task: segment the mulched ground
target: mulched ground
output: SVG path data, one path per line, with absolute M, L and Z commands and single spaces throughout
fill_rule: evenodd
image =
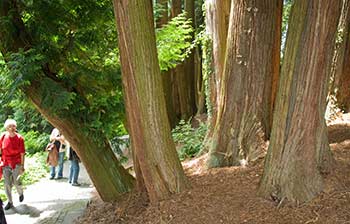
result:
M 184 167 L 192 186 L 188 191 L 175 195 L 170 199 L 153 206 L 146 205 L 134 194 L 125 197 L 123 201 L 114 204 L 102 202 L 97 196 L 89 206 L 85 215 L 76 222 L 83 224 L 111 223 L 136 224 L 214 224 L 228 223 L 233 224 L 247 223 L 252 224 L 256 223 L 273 224 L 301 223 L 338 224 L 350 223 L 350 127 L 347 120 L 329 125 L 329 136 L 332 150 L 334 154 L 335 162 L 332 172 L 325 177 L 325 185 L 324 192 L 310 202 L 297 206 L 292 206 L 286 203 L 279 206 L 271 200 L 262 198 L 257 195 L 257 190 L 263 167 L 263 159 L 245 167 L 234 167 L 214 169 L 207 171 L 203 169 L 205 156 L 184 163 Z

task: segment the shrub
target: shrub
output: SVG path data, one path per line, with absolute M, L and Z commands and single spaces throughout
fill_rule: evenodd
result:
M 183 160 L 187 158 L 195 157 L 200 150 L 202 149 L 204 140 L 207 130 L 207 124 L 200 122 L 199 127 L 195 129 L 191 125 L 191 121 L 186 122 L 182 119 L 177 126 L 172 130 L 172 136 L 174 141 L 178 147 L 178 153 L 180 160 Z
M 183 13 L 173 18 L 165 25 L 161 28 L 156 29 L 157 45 L 159 63 L 161 71 L 166 71 L 169 69 L 176 67 L 176 65 L 180 63 L 187 57 L 191 50 L 194 46 L 191 41 L 194 30 L 191 24 L 191 20 L 186 17 L 186 13 Z
M 125 163 L 128 161 L 128 157 L 125 155 L 130 145 L 130 142 L 129 135 L 125 135 L 123 136 L 115 137 L 112 139 L 110 141 L 111 146 L 113 151 L 116 155 L 120 163 Z
M 28 132 L 23 134 L 24 139 L 25 141 L 26 153 L 29 154 L 35 154 L 35 153 L 44 151 L 45 148 L 49 141 L 49 135 L 45 133 L 40 134 L 39 132 L 35 131 L 30 131 Z
M 41 152 L 31 155 L 27 155 L 25 161 L 25 167 L 26 171 L 25 172 L 21 178 L 23 185 L 30 185 L 38 181 L 47 175 L 49 170 L 49 166 L 46 164 L 47 152 Z

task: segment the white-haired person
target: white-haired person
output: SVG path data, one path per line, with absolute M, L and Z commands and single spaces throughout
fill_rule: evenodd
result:
M 19 195 L 19 201 L 22 202 L 24 198 L 22 185 L 19 176 L 24 173 L 25 150 L 24 140 L 22 136 L 18 134 L 16 129 L 17 125 L 16 121 L 12 119 L 7 119 L 4 124 L 6 131 L 1 135 L 0 140 L 0 144 L 2 167 L 2 171 L 4 179 L 4 183 L 5 191 L 8 201 L 7 205 L 5 206 L 5 210 L 7 210 L 14 207 L 12 197 L 12 186 L 15 186 Z
M 64 157 L 66 153 L 67 148 L 69 147 L 69 143 L 68 142 L 60 132 L 57 128 L 54 128 L 51 133 L 50 136 L 50 142 L 52 142 L 55 144 L 56 148 L 58 151 L 58 168 L 56 180 L 61 179 L 63 178 L 64 162 Z M 56 167 L 54 166 L 50 166 L 50 178 L 51 180 L 55 178 L 56 174 Z

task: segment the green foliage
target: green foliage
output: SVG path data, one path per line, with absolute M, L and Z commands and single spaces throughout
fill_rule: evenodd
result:
M 57 111 L 62 108 L 67 109 L 71 106 L 75 95 L 76 94 L 67 92 L 63 87 L 55 82 L 53 82 L 49 79 L 42 76 L 42 67 L 44 63 L 44 56 L 34 48 L 24 52 L 22 48 L 18 53 L 12 53 L 7 57 L 8 61 L 6 65 L 8 68 L 8 72 L 7 76 L 12 78 L 12 82 L 9 86 L 9 90 L 4 94 L 7 102 L 14 98 L 13 93 L 21 87 L 30 83 L 34 80 L 40 77 L 42 81 L 41 83 L 43 92 L 42 93 L 43 98 L 42 101 L 43 106 L 49 107 L 53 111 Z M 51 99 L 54 95 L 55 100 Z
M 46 0 L 40 1 L 20 1 L 19 13 L 22 17 L 25 28 L 32 41 L 30 50 L 6 54 L 6 66 L 1 66 L 0 70 L 1 92 L 0 90 L 1 99 L 6 99 L 6 105 L 3 120 L 9 116 L 19 118 L 26 131 L 30 131 L 26 124 L 35 129 L 34 123 L 43 123 L 38 119 L 31 121 L 24 108 L 14 107 L 10 105 L 16 97 L 24 101 L 28 100 L 19 94 L 18 90 L 30 83 L 39 82 L 37 90 L 42 102 L 42 107 L 63 118 L 73 118 L 82 124 L 82 130 L 88 133 L 97 133 L 91 137 L 101 139 L 101 131 L 109 138 L 127 133 L 122 125 L 125 119 L 119 58 L 119 53 L 117 47 L 117 36 L 112 2 L 107 0 L 89 1 L 75 1 L 71 0 L 53 1 Z M 190 25 L 190 20 L 183 14 L 170 21 L 168 25 L 157 31 L 160 63 L 162 70 L 166 70 L 183 61 L 192 46 L 191 39 L 193 29 Z M 6 29 L 6 36 L 10 39 L 14 30 Z M 0 24 L 0 29 L 11 25 Z M 1 18 L 10 23 L 10 18 Z M 163 9 L 159 7 L 157 12 L 161 13 Z M 0 63 L 5 65 L 1 58 Z
M 153 5 L 155 6 L 153 6 L 154 20 L 156 21 L 160 19 L 165 11 L 166 11 L 166 9 L 163 5 L 158 3 L 154 3 Z
M 96 130 L 102 131 L 108 137 L 124 134 L 125 130 L 123 126 L 124 116 L 124 108 L 121 85 L 121 75 L 119 63 L 119 53 L 117 47 L 117 37 L 112 2 L 107 0 L 89 1 L 76 1 L 70 0 L 54 1 L 45 0 L 41 1 L 21 1 L 20 13 L 24 22 L 25 28 L 32 40 L 31 50 L 6 54 L 8 73 L 2 73 L 1 78 L 6 77 L 6 86 L 11 86 L 11 91 L 34 81 L 39 83 L 37 90 L 42 99 L 42 107 L 61 117 L 74 118 L 80 122 L 88 133 L 96 133 L 96 138 L 101 138 L 101 132 L 96 132 Z M 4 89 L 1 94 L 6 94 L 8 101 L 17 97 L 8 89 Z M 5 112 L 11 116 L 14 110 L 10 107 L 11 111 Z
M 291 9 L 293 1 L 291 0 L 285 0 L 283 6 L 282 23 L 282 33 L 285 37 L 285 35 L 287 31 L 288 23 Z
M 116 154 L 118 159 L 121 164 L 125 163 L 129 160 L 128 159 L 125 155 L 125 149 L 126 151 L 128 147 L 129 149 L 130 144 L 130 140 L 129 135 L 123 135 L 125 136 L 117 137 L 116 137 L 110 140 L 110 143 L 112 147 L 113 152 Z
M 209 118 L 212 114 L 213 108 L 213 104 L 212 106 L 210 98 L 211 94 L 210 81 L 211 77 L 214 73 L 212 60 L 212 55 L 213 47 L 212 40 L 203 27 L 202 27 L 201 31 L 196 35 L 195 42 L 197 45 L 201 47 L 202 51 L 202 72 L 203 76 L 204 88 L 206 99 L 206 107 L 208 111 Z
M 45 152 L 40 152 L 42 153 L 38 153 L 31 155 L 26 155 L 25 164 L 25 172 L 21 178 L 23 185 L 30 185 L 34 183 L 47 176 L 49 169 L 48 165 L 46 163 L 47 153 Z
M 172 136 L 174 141 L 180 148 L 178 149 L 178 153 L 181 160 L 182 160 L 196 156 L 198 152 L 202 149 L 205 136 L 205 135 L 207 131 L 207 125 L 204 123 L 200 123 L 199 127 L 195 129 L 191 125 L 190 121 L 186 122 L 182 119 L 177 126 L 172 130 Z
M 293 0 L 284 0 L 283 6 L 282 19 L 282 39 L 281 56 L 281 63 L 283 62 L 283 58 L 285 47 L 286 40 L 288 27 L 289 19 L 292 6 L 293 2 Z
M 25 162 L 25 172 L 21 178 L 22 183 L 24 187 L 33 184 L 38 181 L 42 178 L 46 176 L 49 170 L 48 166 L 46 164 L 47 153 L 37 153 L 33 155 L 26 155 Z M 2 178 L 0 182 L 0 196 L 3 201 L 7 200 L 6 199 L 6 196 L 4 190 L 4 179 Z
M 29 107 L 21 103 L 21 107 L 14 106 L 13 102 L 17 103 L 28 100 L 19 94 L 18 89 L 25 88 L 28 83 L 38 82 L 37 92 L 41 99 L 42 107 L 63 118 L 73 118 L 82 124 L 82 130 L 96 135 L 90 137 L 101 139 L 101 132 L 110 138 L 126 133 L 123 124 L 125 119 L 119 58 L 119 53 L 117 47 L 117 36 L 112 2 L 107 0 L 89 1 L 75 1 L 71 0 L 53 1 L 46 0 L 40 1 L 25 0 L 20 2 L 18 8 L 26 30 L 31 39 L 30 50 L 5 54 L 7 64 L 0 58 L 0 78 L 1 86 L 0 99 L 3 100 L 0 118 L 4 120 L 9 116 L 19 120 L 26 133 L 31 130 L 46 132 L 49 125 L 38 125 L 43 123 L 31 109 L 28 114 L 24 109 Z M 193 45 L 191 38 L 193 30 L 185 14 L 181 14 L 161 29 L 157 30 L 160 65 L 163 71 L 173 67 L 184 59 Z M 0 29 L 10 26 L 11 18 L 1 18 L 7 21 L 7 25 L 4 23 L 0 24 Z M 6 35 L 10 41 L 13 30 L 6 29 Z M 164 9 L 158 8 L 160 14 Z
M 39 132 L 35 131 L 30 131 L 26 133 L 23 136 L 25 140 L 25 145 L 27 154 L 34 154 L 38 152 L 43 152 L 45 148 L 49 141 L 49 134 L 45 133 L 41 134 Z
M 23 74 L 16 77 L 16 75 L 11 76 L 10 70 L 9 70 L 7 65 L 3 60 L 1 53 L 0 56 L 0 97 L 0 104 L 4 107 L 0 109 L 0 110 L 9 105 L 7 105 L 11 100 L 12 98 L 19 97 L 20 92 L 18 91 L 21 84 L 24 84 L 23 78 Z
M 0 54 L 0 93 L 4 93 L 8 91 L 9 87 L 13 81 L 11 80 L 13 79 L 9 79 L 8 76 L 4 75 L 8 73 L 8 70 L 5 62 L 3 58 L 1 52 Z M 0 99 L 0 103 L 3 104 L 4 95 L 2 95 L 2 97 Z
M 335 42 L 338 47 L 341 43 L 343 43 L 345 39 L 344 34 L 345 36 L 345 32 L 344 27 L 342 27 L 337 30 L 336 38 Z
M 167 24 L 160 28 L 156 30 L 158 55 L 159 64 L 162 71 L 165 71 L 171 68 L 173 68 L 187 57 L 194 45 L 191 42 L 192 34 L 194 31 L 191 25 L 191 20 L 186 18 L 186 14 L 182 13 L 175 17 Z
M 28 84 L 36 77 L 41 74 L 42 65 L 43 63 L 44 57 L 34 49 L 26 50 L 28 51 L 24 51 L 21 48 L 18 53 L 13 53 L 9 54 L 7 58 L 8 60 L 7 64 L 8 70 L 9 75 L 15 80 L 12 88 L 19 88 L 23 85 Z
M 3 104 L 0 108 L 0 128 L 2 123 L 8 118 L 14 118 L 17 122 L 17 129 L 21 134 L 32 131 L 43 133 L 51 133 L 52 126 L 35 110 L 31 104 L 29 104 L 21 95 L 6 104 Z M 4 129 L 1 130 L 4 131 Z M 1 97 L 1 92 L 0 95 Z
M 19 59 L 15 62 L 6 65 L 1 54 L 0 55 L 0 105 L 1 103 L 0 112 L 0 125 L 8 118 L 14 118 L 17 122 L 17 128 L 20 133 L 29 132 L 27 131 L 34 130 L 46 133 L 52 129 L 51 125 L 43 118 L 21 93 L 19 89 L 21 85 L 25 85 L 25 82 L 23 78 L 25 73 L 32 71 L 37 70 L 35 61 L 39 58 L 33 57 L 27 61 L 27 59 L 22 57 L 18 54 L 14 54 L 14 59 L 17 55 Z M 14 69 L 9 69 L 8 65 Z M 21 60 L 23 64 L 18 62 Z M 31 52 L 27 52 L 27 56 L 28 54 Z M 0 131 L 4 131 L 3 129 Z

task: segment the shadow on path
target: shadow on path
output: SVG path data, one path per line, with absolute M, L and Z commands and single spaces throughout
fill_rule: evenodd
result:
M 16 213 L 20 215 L 29 215 L 29 217 L 39 217 L 41 212 L 43 212 L 33 206 L 30 206 L 26 204 L 22 204 L 20 205 L 15 207 L 5 212 L 6 215 L 16 214 Z
M 18 194 L 13 195 L 15 207 L 6 211 L 5 214 L 8 224 L 68 224 L 72 224 L 76 218 L 82 215 L 86 208 L 95 191 L 90 179 L 87 174 L 85 169 L 81 163 L 79 179 L 78 180 L 82 185 L 78 187 L 70 185 L 67 181 L 67 177 L 59 180 L 51 180 L 47 177 L 34 184 L 27 187 L 24 191 L 24 200 L 21 204 L 18 200 Z M 66 161 L 64 168 L 64 176 L 68 176 L 69 163 Z

